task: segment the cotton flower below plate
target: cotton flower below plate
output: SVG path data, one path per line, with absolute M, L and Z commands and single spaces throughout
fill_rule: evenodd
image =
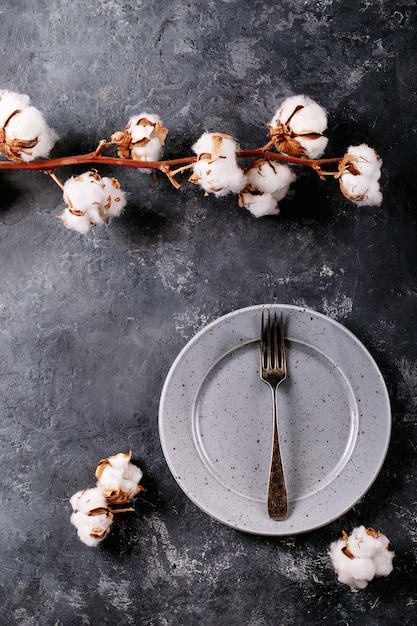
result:
M 389 575 L 393 569 L 392 563 L 395 553 L 389 549 L 389 541 L 387 537 L 371 528 L 366 529 L 362 525 L 353 530 L 349 536 L 344 532 L 341 539 L 331 544 L 330 549 L 330 556 L 339 581 L 349 586 L 354 590 L 364 589 L 374 577 Z

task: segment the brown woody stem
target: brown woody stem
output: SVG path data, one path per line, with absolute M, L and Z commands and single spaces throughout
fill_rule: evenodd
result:
M 28 162 L 0 161 L 0 170 L 38 170 L 49 171 L 62 167 L 82 164 L 95 165 L 108 165 L 137 168 L 161 170 L 174 166 L 179 166 L 180 169 L 185 168 L 197 161 L 197 156 L 190 156 L 181 158 L 162 161 L 135 161 L 137 160 L 105 156 L 100 153 L 110 144 L 100 142 L 98 148 L 93 152 L 86 154 L 50 159 L 37 160 Z M 342 160 L 341 158 L 319 159 L 312 160 L 305 158 L 292 157 L 284 154 L 269 152 L 262 149 L 241 151 L 236 153 L 237 158 L 263 158 L 290 164 L 306 166 L 315 169 L 322 165 L 332 164 L 337 164 Z
M 64 189 L 64 185 L 62 183 L 58 178 L 56 175 L 54 170 L 45 170 L 45 173 L 49 175 L 52 179 L 62 190 Z

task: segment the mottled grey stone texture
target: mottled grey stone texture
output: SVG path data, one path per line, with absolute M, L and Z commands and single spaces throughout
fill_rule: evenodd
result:
M 84 237 L 65 229 L 55 215 L 61 212 L 61 190 L 41 172 L 0 172 L 0 464 L 2 481 L 0 591 L 1 625 L 51 625 L 252 626 L 333 624 L 375 626 L 415 623 L 417 358 L 416 135 L 417 34 L 416 1 L 281 0 L 133 1 L 111 0 L 4 0 L 0 7 L 0 87 L 28 94 L 60 136 L 53 153 L 56 157 L 89 151 L 143 109 L 158 113 L 169 129 L 164 155 L 177 158 L 191 153 L 190 146 L 205 129 L 231 133 L 245 149 L 259 147 L 266 141 L 266 125 L 285 96 L 306 93 L 327 108 L 329 116 L 329 156 L 341 156 L 348 145 L 366 141 L 384 157 L 382 206 L 357 208 L 344 199 L 333 181 L 321 182 L 312 171 L 301 172 L 291 200 L 281 203 L 281 215 L 257 220 L 237 205 L 236 198 L 211 199 L 186 182 L 178 192 L 161 175 L 154 187 L 151 178 L 134 170 L 103 168 L 99 172 L 117 176 L 129 195 L 127 210 L 108 228 L 93 230 Z M 213 521 L 191 503 L 173 481 L 160 448 L 157 418 L 162 383 L 176 354 L 200 327 L 233 309 L 262 302 L 277 302 L 309 306 L 340 321 L 356 334 L 374 356 L 387 382 L 393 409 L 393 438 L 383 470 L 366 496 L 341 519 L 305 536 L 264 538 L 242 534 Z M 136 501 L 136 514 L 118 521 L 111 537 L 96 550 L 82 545 L 69 521 L 69 496 L 92 483 L 97 460 L 130 447 L 145 473 L 146 494 Z M 354 593 L 337 581 L 326 555 L 330 542 L 360 523 L 386 532 L 397 554 L 392 576 L 373 581 L 364 592 Z M 62 180 L 84 168 L 59 169 Z

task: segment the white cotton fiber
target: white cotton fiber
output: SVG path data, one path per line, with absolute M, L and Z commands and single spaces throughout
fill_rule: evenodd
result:
M 212 159 L 215 159 L 219 157 L 234 159 L 236 158 L 236 153 L 239 147 L 236 141 L 232 136 L 221 133 L 212 133 L 206 132 L 193 144 L 192 149 L 197 155 L 210 154 Z
M 12 117 L 7 125 L 6 136 L 8 140 L 31 141 L 37 139 L 36 145 L 31 148 L 22 149 L 20 153 L 22 160 L 27 161 L 35 160 L 35 158 L 48 156 L 57 139 L 56 133 L 49 128 L 41 112 L 32 106 L 30 106 L 18 114 Z
M 69 499 L 73 510 L 70 521 L 76 527 L 79 538 L 86 544 L 93 547 L 97 546 L 109 533 L 115 513 L 122 513 L 134 510 L 130 508 L 112 508 L 113 505 L 125 503 L 133 499 L 139 492 L 145 490 L 138 484 L 143 475 L 140 468 L 131 463 L 132 451 L 126 454 L 120 453 L 102 460 L 98 463 L 95 474 L 97 480 L 96 487 L 77 492 Z
M 382 535 L 376 537 L 367 533 L 364 526 L 361 526 L 354 529 L 348 539 L 349 546 L 349 550 L 353 556 L 357 557 L 366 558 L 372 557 L 377 552 L 386 548 L 387 542 L 386 537 Z
M 84 235 L 89 231 L 92 225 L 89 216 L 86 214 L 80 216 L 76 215 L 66 208 L 60 216 L 58 216 L 62 221 L 65 227 L 71 230 L 74 230 Z
M 84 212 L 89 210 L 90 206 L 95 205 L 99 206 L 103 204 L 104 196 L 103 187 L 101 183 L 101 178 L 94 172 L 86 172 L 78 176 L 72 177 L 65 182 L 63 192 L 63 197 L 64 201 L 71 208 L 75 210 Z
M 236 142 L 231 136 L 220 133 L 204 133 L 192 147 L 193 151 L 200 157 L 193 166 L 193 174 L 190 178 L 190 181 L 201 186 L 207 194 L 211 193 L 218 197 L 224 196 L 231 192 L 236 193 L 242 190 L 246 183 L 246 175 L 237 163 L 236 152 L 238 147 Z
M 130 137 L 129 155 L 133 160 L 148 161 L 157 161 L 160 159 L 167 131 L 158 115 L 150 113 L 144 112 L 130 118 L 123 135 Z M 138 170 L 142 173 L 150 173 L 154 170 L 146 168 L 142 168 Z
M 126 194 L 122 191 L 119 183 L 117 179 L 105 177 L 102 180 L 103 189 L 106 200 L 104 206 L 104 213 L 106 218 L 111 218 L 118 217 L 123 210 L 126 204 Z
M 375 567 L 375 576 L 388 576 L 392 572 L 393 568 L 393 563 L 392 563 L 395 553 L 387 548 L 374 555 L 373 559 Z
M 247 183 L 260 192 L 281 195 L 281 198 L 277 197 L 277 200 L 283 198 L 286 194 L 291 184 L 296 180 L 296 176 L 292 169 L 286 165 L 263 159 L 253 162 L 253 164 L 246 170 Z
M 89 515 L 76 511 L 71 514 L 70 521 L 76 528 L 78 536 L 82 542 L 91 547 L 96 547 L 109 534 L 113 518 L 111 514 Z
M 322 136 L 312 139 L 302 135 L 297 135 L 296 139 L 300 145 L 304 148 L 309 159 L 319 159 L 323 154 L 327 146 L 328 142 L 328 137 Z
M 362 525 L 353 530 L 350 536 L 343 532 L 343 538 L 331 543 L 329 553 L 334 568 L 338 576 L 338 580 L 354 589 L 363 589 L 376 576 L 386 576 L 390 574 L 393 568 L 392 563 L 395 553 L 389 550 L 389 541 L 385 535 L 370 528 L 366 529 Z
M 327 127 L 327 114 L 324 108 L 306 95 L 297 95 L 287 98 L 280 106 L 269 124 L 270 136 L 279 142 L 278 147 L 280 151 L 290 153 L 294 156 L 304 156 L 310 159 L 316 159 L 320 157 L 327 146 L 328 140 L 323 134 Z M 299 149 L 295 149 L 298 143 Z
M 141 469 L 130 462 L 131 458 L 130 451 L 128 454 L 120 453 L 103 460 L 99 462 L 96 471 L 97 484 L 104 492 L 107 499 L 115 503 L 124 503 L 133 499 L 141 490 L 139 483 L 142 478 L 143 474 Z
M 246 208 L 256 217 L 260 217 L 268 215 L 277 215 L 280 211 L 277 203 L 287 195 L 290 185 L 296 178 L 295 174 L 287 165 L 278 163 L 267 159 L 257 159 L 246 171 L 246 179 L 247 183 L 244 189 L 239 194 L 239 205 Z
M 232 192 L 237 193 L 245 186 L 246 182 L 244 172 L 230 159 L 225 158 L 217 161 L 207 161 L 203 159 L 194 164 L 193 169 L 193 175 L 192 182 L 198 181 L 198 183 L 207 193 L 211 193 L 218 197 L 224 196 Z
M 327 116 L 326 112 L 322 107 L 309 97 L 304 95 L 296 95 L 285 99 L 278 109 L 270 125 L 274 127 L 277 123 L 288 124 L 296 134 L 312 133 L 323 133 L 327 127 Z
M 242 191 L 239 195 L 239 205 L 249 210 L 251 214 L 258 218 L 269 215 L 278 215 L 280 211 L 277 205 L 277 200 L 269 193 L 254 194 L 250 192 Z
M 28 162 L 40 157 L 48 157 L 50 152 L 58 137 L 54 130 L 48 127 L 43 115 L 39 110 L 30 105 L 30 98 L 23 94 L 5 91 L 0 91 L 0 126 L 4 129 L 5 133 L 6 144 L 10 141 L 10 146 L 13 151 L 16 159 Z M 29 147 L 24 143 L 33 143 L 36 142 L 34 146 Z
M 346 172 L 341 178 L 346 193 L 350 196 L 352 200 L 357 201 L 361 201 L 361 198 L 365 196 L 368 190 L 370 181 L 366 176 L 360 175 L 356 175 Z
M 67 207 L 60 217 L 67 228 L 75 230 L 82 234 L 86 234 L 92 225 L 96 226 L 107 224 L 115 217 L 120 215 L 126 204 L 126 195 L 121 189 L 118 181 L 114 178 L 102 177 L 95 171 L 89 171 L 67 180 L 63 188 L 63 199 Z
M 85 514 L 92 510 L 99 508 L 107 508 L 107 502 L 104 495 L 103 489 L 99 487 L 92 488 L 76 492 L 70 499 L 70 503 L 74 511 L 78 511 Z
M 71 523 L 77 528 L 77 533 L 80 539 L 87 545 L 93 547 L 97 546 L 108 534 L 113 520 L 113 516 L 109 509 L 103 490 L 99 487 L 96 487 L 75 493 L 70 499 L 70 503 L 73 509 L 70 519 Z
M 97 547 L 109 533 L 112 521 L 104 516 L 99 516 L 103 518 L 103 522 L 102 524 L 97 516 L 94 524 L 87 522 L 81 522 L 77 528 L 77 534 L 80 540 L 89 547 Z M 73 515 L 71 518 L 71 522 L 76 526 Z M 103 524 L 107 527 L 102 528 Z
M 382 161 L 376 153 L 374 149 L 365 144 L 357 146 L 350 146 L 346 154 L 339 165 L 339 179 L 341 190 L 345 197 L 352 201 L 359 206 L 367 205 L 372 206 L 379 206 L 382 202 L 383 196 L 380 190 L 379 180 L 381 175 L 381 171 Z
M 361 174 L 373 180 L 379 180 L 381 174 L 382 160 L 376 153 L 374 149 L 365 144 L 363 144 L 356 146 L 350 146 L 347 151 L 347 154 L 356 158 L 354 164 Z
M 30 97 L 25 94 L 21 94 L 13 92 L 6 90 L 0 90 L 0 127 L 3 128 L 9 117 L 15 112 L 27 108 L 30 104 Z

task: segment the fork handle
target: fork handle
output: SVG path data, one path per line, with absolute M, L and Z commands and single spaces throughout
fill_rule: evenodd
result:
M 269 516 L 277 522 L 286 518 L 288 511 L 288 500 L 285 479 L 282 462 L 278 433 L 277 416 L 277 412 L 276 389 L 272 389 L 273 399 L 273 435 L 272 452 L 269 481 L 267 503 Z

